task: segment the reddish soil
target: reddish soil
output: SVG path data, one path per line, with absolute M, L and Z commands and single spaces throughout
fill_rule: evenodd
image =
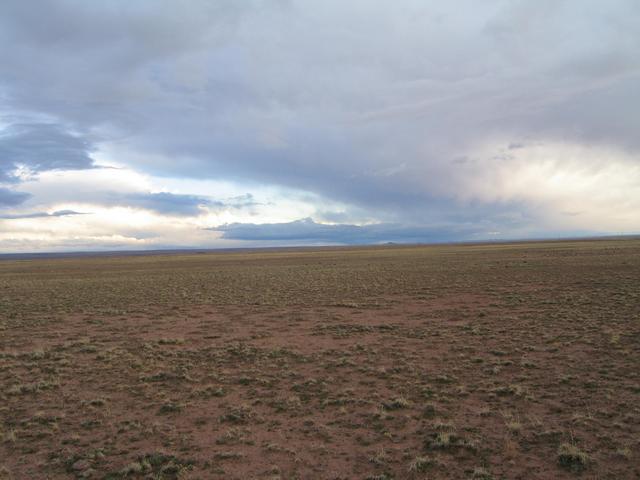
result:
M 638 244 L 608 266 L 620 274 L 614 279 L 599 267 L 603 251 L 594 264 L 585 249 L 583 262 L 566 264 L 543 274 L 510 278 L 509 272 L 488 282 L 475 269 L 471 278 L 451 277 L 447 291 L 411 289 L 411 295 L 383 293 L 364 299 L 290 306 L 185 302 L 159 306 L 147 304 L 113 316 L 84 306 L 82 312 L 59 314 L 34 313 L 5 322 L 0 353 L 1 424 L 0 467 L 5 478 L 182 478 L 361 479 L 464 478 L 489 479 L 640 478 L 640 329 L 638 283 Z M 532 254 L 538 262 L 548 250 Z M 611 299 L 606 306 L 597 291 Z

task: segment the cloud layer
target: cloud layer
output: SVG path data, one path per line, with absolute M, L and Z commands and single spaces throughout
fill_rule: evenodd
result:
M 414 243 L 459 241 L 475 239 L 474 232 L 468 230 L 463 227 L 440 226 L 412 226 L 396 224 L 375 224 L 362 226 L 346 224 L 320 224 L 309 218 L 289 222 L 268 224 L 255 224 L 239 223 L 227 224 L 211 228 L 211 230 L 222 232 L 224 239 L 249 241 L 277 242 L 291 245 L 302 244 L 362 244 L 391 242 Z
M 465 1 L 452 3 L 406 0 L 397 2 L 197 1 L 84 2 L 77 0 L 44 0 L 37 11 L 19 0 L 7 0 L 0 7 L 0 41 L 9 48 L 0 49 L 0 202 L 9 216 L 76 208 L 100 216 L 109 209 L 144 210 L 160 216 L 191 218 L 193 232 L 176 243 L 193 244 L 205 222 L 221 225 L 222 239 L 244 241 L 257 224 L 291 224 L 286 229 L 311 228 L 317 240 L 332 242 L 373 241 L 384 236 L 370 224 L 394 225 L 393 238 L 453 238 L 471 232 L 485 238 L 555 234 L 640 232 L 640 187 L 640 4 L 632 0 Z M 100 182 L 88 193 L 82 184 L 62 192 L 34 184 L 47 172 L 81 171 L 94 182 L 96 167 L 117 167 L 147 179 L 118 185 Z M 196 182 L 233 182 L 233 193 L 172 188 Z M 291 191 L 308 199 L 291 209 Z M 311 215 L 314 222 L 296 222 Z M 272 220 L 287 211 L 287 219 Z M 262 235 L 276 227 L 263 226 Z
M 67 170 L 93 168 L 93 162 L 89 154 L 92 149 L 91 145 L 81 137 L 73 135 L 63 129 L 60 125 L 44 123 L 34 124 L 14 123 L 3 129 L 0 140 L 0 180 L 7 181 L 15 181 L 17 171 L 24 169 L 35 173 L 50 170 Z
M 0 215 L 0 219 L 7 220 L 35 219 L 36 218 L 47 218 L 54 217 L 52 218 L 60 217 L 78 215 L 82 215 L 86 213 L 84 213 L 71 210 L 59 210 L 51 213 L 45 212 L 37 212 L 21 214 L 14 214 Z

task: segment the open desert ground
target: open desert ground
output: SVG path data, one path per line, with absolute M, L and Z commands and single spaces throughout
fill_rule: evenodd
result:
M 640 239 L 497 244 L 298 249 L 193 254 L 4 260 L 0 262 L 0 479 L 377 479 L 635 479 L 640 477 Z

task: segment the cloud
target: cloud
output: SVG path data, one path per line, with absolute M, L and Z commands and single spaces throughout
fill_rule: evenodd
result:
M 394 241 L 406 243 L 437 242 L 468 239 L 473 238 L 475 232 L 461 227 L 441 226 L 434 226 L 430 227 L 395 224 L 375 224 L 362 226 L 347 224 L 326 224 L 316 223 L 311 217 L 291 222 L 266 224 L 239 223 L 227 224 L 208 229 L 213 231 L 222 232 L 222 238 L 232 240 L 255 241 L 272 241 L 296 243 L 370 244 Z
M 19 180 L 16 173 L 18 169 L 23 168 L 30 172 L 39 172 L 53 170 L 87 169 L 93 167 L 93 159 L 89 156 L 93 148 L 90 143 L 79 136 L 71 134 L 60 125 L 48 123 L 12 123 L 0 132 L 0 181 L 14 182 Z
M 164 215 L 197 216 L 210 211 L 220 211 L 228 209 L 245 209 L 261 205 L 261 203 L 255 201 L 253 195 L 248 193 L 222 200 L 218 200 L 205 196 L 164 192 L 151 193 L 145 192 L 128 193 L 108 194 L 105 203 L 147 209 Z
M 38 212 L 22 214 L 14 214 L 0 215 L 0 219 L 8 220 L 23 219 L 45 218 L 52 217 L 59 217 L 79 215 L 85 215 L 86 213 L 82 212 L 78 212 L 71 210 L 59 210 L 51 213 L 45 212 Z
M 206 206 L 223 206 L 222 203 L 201 196 L 182 194 L 175 194 L 167 192 L 160 192 L 156 193 L 134 193 L 114 195 L 112 200 L 114 204 L 146 209 L 162 214 L 171 215 L 195 216 L 202 213 L 202 208 Z
M 233 211 L 235 215 L 244 212 L 253 212 L 260 207 L 266 206 L 268 201 L 258 201 L 252 193 L 244 193 L 237 187 L 218 182 L 203 181 L 195 185 L 189 182 L 176 182 L 165 178 L 153 179 L 145 175 L 126 168 L 97 168 L 89 170 L 49 171 L 22 182 L 20 188 L 33 196 L 28 206 L 32 209 L 44 210 L 45 205 L 51 205 L 50 210 L 64 208 L 79 210 L 119 207 L 127 207 L 151 211 L 161 215 L 180 216 L 198 216 L 210 213 Z M 197 191 L 198 193 L 179 193 L 184 191 Z M 209 195 L 208 192 L 217 192 L 215 196 Z M 41 199 L 46 199 L 48 203 L 43 203 Z
M 264 204 L 256 201 L 252 193 L 246 193 L 245 194 L 229 198 L 223 202 L 219 202 L 220 206 L 224 206 L 239 209 L 249 208 L 259 206 Z
M 0 49 L 0 106 L 6 126 L 0 139 L 0 183 L 19 182 L 20 165 L 33 172 L 92 168 L 94 157 L 156 179 L 208 179 L 235 182 L 248 192 L 257 187 L 308 192 L 321 213 L 329 202 L 345 206 L 328 220 L 425 227 L 458 225 L 464 233 L 471 223 L 476 231 L 530 232 L 604 228 L 618 232 L 639 231 L 640 99 L 640 3 L 634 0 L 490 1 L 429 2 L 414 0 L 388 2 L 218 1 L 192 0 L 186 9 L 171 1 L 99 2 L 44 0 L 36 11 L 21 0 L 6 0 L 0 3 L 0 42 L 11 47 Z M 201 192 L 159 193 L 170 189 L 160 181 L 139 193 L 90 191 L 95 203 L 125 205 L 168 215 L 198 215 L 203 211 L 257 207 L 250 198 L 216 201 Z M 51 209 L 53 198 L 78 196 L 74 189 L 32 199 Z M 0 203 L 19 200 L 19 193 L 0 193 Z M 288 219 L 304 217 L 312 213 L 300 210 Z
M 0 187 L 0 207 L 13 206 L 19 205 L 27 200 L 31 196 L 27 193 L 22 192 L 18 192 L 13 190 L 2 187 Z

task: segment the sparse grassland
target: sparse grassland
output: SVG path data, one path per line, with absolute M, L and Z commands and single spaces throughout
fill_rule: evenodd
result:
M 445 479 L 570 478 L 632 479 L 640 477 L 640 240 L 604 240 L 478 245 L 320 249 L 154 256 L 47 259 L 0 262 L 0 478 L 189 479 Z

